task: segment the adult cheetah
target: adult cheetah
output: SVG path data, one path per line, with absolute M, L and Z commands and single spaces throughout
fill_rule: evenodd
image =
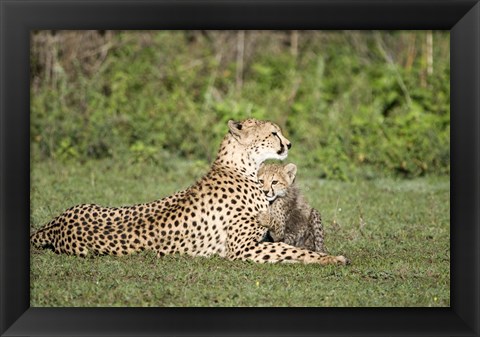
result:
M 55 218 L 31 236 L 31 243 L 37 247 L 50 247 L 54 252 L 84 256 L 91 254 L 104 254 L 123 255 L 146 249 L 155 251 L 157 256 L 178 253 L 194 256 L 209 256 L 215 254 L 230 259 L 252 260 L 256 262 L 297 262 L 327 264 L 345 264 L 348 260 L 342 256 L 330 256 L 296 248 L 280 242 L 270 243 L 261 241 L 267 229 L 258 223 L 257 215 L 267 210 L 269 203 L 257 179 L 257 172 L 261 163 L 268 159 L 286 159 L 291 143 L 283 136 L 279 127 L 271 122 L 248 119 L 241 122 L 228 121 L 229 131 L 222 142 L 216 158 L 209 172 L 195 184 L 185 190 L 160 200 L 128 207 L 103 207 L 92 204 L 74 206 Z

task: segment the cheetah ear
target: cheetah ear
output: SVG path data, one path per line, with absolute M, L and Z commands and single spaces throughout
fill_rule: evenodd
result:
M 242 130 L 243 126 L 241 122 L 236 122 L 232 120 L 229 120 L 228 122 L 228 126 L 231 134 L 237 139 L 241 137 Z
M 294 183 L 293 182 L 296 176 L 297 168 L 295 164 L 291 163 L 284 165 L 284 171 L 290 179 L 290 183 Z
M 257 176 L 260 176 L 262 174 L 266 164 L 263 162 L 262 162 L 259 167 L 258 171 L 257 172 Z

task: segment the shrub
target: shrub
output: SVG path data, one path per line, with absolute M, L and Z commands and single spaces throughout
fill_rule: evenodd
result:
M 385 175 L 412 177 L 427 174 L 449 174 L 449 33 L 433 32 L 433 52 L 422 42 L 429 32 L 391 32 L 381 33 L 339 32 L 301 32 L 297 51 L 293 52 L 289 32 L 246 32 L 244 46 L 243 71 L 237 59 L 237 32 L 55 32 L 38 31 L 32 34 L 31 75 L 31 133 L 34 160 L 50 159 L 82 161 L 114 156 L 120 160 L 166 162 L 172 156 L 207 162 L 212 160 L 229 119 L 242 119 L 251 116 L 275 121 L 281 126 L 294 145 L 289 159 L 322 177 L 337 179 L 372 178 Z M 428 69 L 425 60 L 425 51 L 431 51 L 434 62 L 433 73 Z

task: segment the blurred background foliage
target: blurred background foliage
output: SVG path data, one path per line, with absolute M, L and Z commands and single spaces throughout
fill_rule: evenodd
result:
M 227 131 L 226 122 L 230 119 L 258 118 L 271 120 L 279 124 L 294 145 L 287 160 L 321 178 L 346 180 L 362 178 L 371 179 L 386 176 L 414 177 L 428 174 L 443 175 L 450 173 L 450 102 L 449 33 L 438 31 L 34 31 L 31 36 L 31 157 L 34 162 L 47 160 L 81 162 L 109 158 L 127 163 L 152 162 L 162 170 L 172 169 L 171 162 L 187 159 L 201 167 L 207 167 L 214 158 L 221 139 Z

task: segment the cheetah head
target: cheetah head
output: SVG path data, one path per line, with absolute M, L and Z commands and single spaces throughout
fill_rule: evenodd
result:
M 228 123 L 229 131 L 237 143 L 243 146 L 253 160 L 257 163 L 257 167 L 267 159 L 275 159 L 284 160 L 288 155 L 288 151 L 291 147 L 290 141 L 283 136 L 280 128 L 274 123 L 267 121 L 261 121 L 254 119 L 248 119 L 241 122 L 237 122 L 230 120 Z
M 290 163 L 285 165 L 277 164 L 262 164 L 258 172 L 258 180 L 262 187 L 264 193 L 270 203 L 272 203 L 276 198 L 280 197 L 284 197 L 287 193 L 288 188 L 292 185 L 294 181 L 296 176 L 297 169 L 296 164 Z

